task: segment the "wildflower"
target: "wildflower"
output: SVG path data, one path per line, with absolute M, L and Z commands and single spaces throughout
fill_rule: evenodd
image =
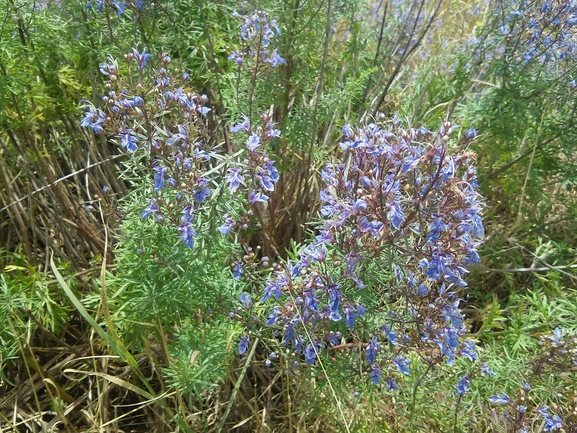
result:
M 129 129 L 126 130 L 119 133 L 119 137 L 122 139 L 121 142 L 122 147 L 129 151 L 130 152 L 135 152 L 138 148 L 136 139 L 132 136 L 131 132 L 133 132 Z
M 192 192 L 195 197 L 195 201 L 199 203 L 201 203 L 205 201 L 208 196 L 211 192 L 210 188 L 208 186 L 208 180 L 204 178 L 200 178 L 196 183 L 196 189 Z
M 250 122 L 247 116 L 242 116 L 243 118 L 243 122 L 237 124 L 231 127 L 230 130 L 233 134 L 234 133 L 241 131 L 245 131 L 247 133 L 248 133 L 250 129 Z
M 141 219 L 146 219 L 149 215 L 153 214 L 157 214 L 161 211 L 160 210 L 158 206 L 155 202 L 151 200 L 149 206 L 144 209 L 141 215 Z
M 396 382 L 393 378 L 387 378 L 386 381 L 387 390 L 389 391 L 392 390 L 398 390 L 399 388 Z
M 388 326 L 389 325 L 384 325 L 381 329 L 382 331 L 386 336 L 390 344 L 394 346 L 398 345 L 398 341 L 396 333 L 393 328 Z
M 374 385 L 378 385 L 380 383 L 381 377 L 381 370 L 379 366 L 375 365 L 374 364 L 371 371 L 369 374 L 371 380 Z
M 495 376 L 495 373 L 489 368 L 488 363 L 487 364 L 486 362 L 481 365 L 481 370 L 482 374 L 487 374 L 492 377 Z
M 99 70 L 100 68 L 101 73 L 107 76 L 118 76 L 119 72 L 118 68 L 118 64 L 117 60 L 112 60 L 111 63 L 105 63 L 101 65 L 100 64 Z
M 153 170 L 157 172 L 154 176 L 154 188 L 156 192 L 159 192 L 162 188 L 164 184 L 165 179 L 164 178 L 165 175 L 168 171 L 168 169 L 159 165 L 155 167 L 153 167 Z
M 469 129 L 465 132 L 464 137 L 466 140 L 470 141 L 474 140 L 477 136 L 477 132 L 476 131 L 474 128 L 470 128 L 472 129 Z
M 456 394 L 458 395 L 462 395 L 467 392 L 469 391 L 470 384 L 470 380 L 468 376 L 464 375 L 465 376 L 462 376 L 457 384 Z
M 146 66 L 150 58 L 152 58 L 152 54 L 146 53 L 146 48 L 143 49 L 142 53 L 138 52 L 137 48 L 133 48 L 132 51 L 135 60 L 137 61 L 138 67 L 141 71 Z
M 495 403 L 507 405 L 510 403 L 510 399 L 508 395 L 504 394 L 502 395 L 497 395 L 489 397 L 489 401 L 493 403 Z
M 544 418 L 545 424 L 544 431 L 552 431 L 557 430 L 563 428 L 563 420 L 559 416 L 555 414 L 551 415 L 549 412 L 549 406 L 543 406 L 538 409 L 538 413 Z
M 309 344 L 305 349 L 304 353 L 305 355 L 305 359 L 307 364 L 312 365 L 315 363 L 316 355 L 317 357 L 315 349 L 312 344 Z
M 198 236 L 197 232 L 192 227 L 191 223 L 184 223 L 179 226 L 179 230 L 181 233 L 181 238 L 182 242 L 184 242 L 187 247 L 191 249 L 194 247 L 194 237 Z
M 255 190 L 254 190 L 250 192 L 249 197 L 248 199 L 250 204 L 253 204 L 257 202 L 267 202 L 269 198 L 265 195 Z
M 380 344 L 374 336 L 369 342 L 366 347 L 366 357 L 369 363 L 373 364 L 375 360 L 377 352 L 380 348 Z
M 99 134 L 104 132 L 103 125 L 106 122 L 107 118 L 105 114 L 102 110 L 93 107 L 89 107 L 89 108 L 81 122 L 81 126 L 85 127 L 89 127 L 93 129 L 94 133 Z
M 398 355 L 393 359 L 393 363 L 397 368 L 399 372 L 405 375 L 409 375 L 410 373 L 409 368 L 410 360 L 403 357 L 404 356 Z
M 242 64 L 244 60 L 244 56 L 238 51 L 235 51 L 228 56 L 228 60 L 230 60 L 239 65 L 241 65 Z M 232 131 L 235 132 L 237 131 Z
M 464 341 L 464 347 L 461 351 L 461 355 L 466 357 L 472 362 L 476 360 L 477 359 L 477 355 L 475 351 L 475 344 L 472 340 L 468 339 Z
M 250 152 L 254 152 L 257 148 L 261 146 L 260 138 L 257 134 L 252 134 L 247 140 L 246 144 L 247 148 Z
M 240 296 L 239 299 L 242 304 L 243 304 L 244 308 L 248 310 L 251 308 L 253 303 L 251 295 L 247 293 L 243 292 Z
M 240 261 L 236 261 L 233 268 L 233 278 L 236 280 L 240 279 L 243 274 L 244 274 L 244 271 L 243 267 L 245 265 L 241 262 Z
M 286 61 L 278 54 L 278 49 L 275 48 L 269 58 L 266 58 L 264 61 L 269 64 L 273 68 L 279 65 L 286 65 Z
M 401 204 L 398 202 L 390 202 L 387 206 L 389 210 L 387 217 L 391 222 L 392 226 L 396 229 L 399 228 L 405 216 L 402 210 Z
M 127 6 L 125 2 L 112 1 L 113 6 L 117 9 L 117 14 L 118 16 L 122 15 L 125 11 Z
M 244 335 L 245 336 L 241 336 L 238 347 L 238 351 L 239 355 L 242 355 L 248 350 L 249 346 L 249 342 L 250 340 L 248 336 Z
M 562 331 L 561 331 L 558 327 L 553 330 L 553 335 L 551 336 L 547 336 L 547 337 L 553 344 L 553 346 L 558 347 L 563 345 L 564 344 Z
M 224 235 L 225 234 L 229 234 L 234 226 L 236 225 L 236 222 L 231 218 L 229 214 L 227 214 L 223 217 L 224 223 L 223 225 L 219 227 L 219 232 Z

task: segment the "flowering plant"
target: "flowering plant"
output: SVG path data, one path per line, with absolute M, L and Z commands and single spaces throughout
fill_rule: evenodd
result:
M 314 364 L 320 352 L 329 346 L 333 349 L 351 347 L 340 323 L 345 323 L 349 339 L 364 335 L 365 358 L 372 383 L 379 384 L 381 367 L 391 363 L 401 375 L 409 375 L 408 353 L 415 348 L 426 355 L 427 363 L 434 365 L 445 361 L 452 366 L 456 356 L 462 355 L 472 360 L 476 359 L 475 344 L 470 340 L 459 342 L 466 330 L 456 290 L 467 285 L 464 279 L 468 266 L 479 261 L 477 248 L 484 235 L 481 212 L 484 205 L 478 192 L 473 155 L 465 149 L 476 136 L 475 130 L 465 131 L 458 149 L 451 150 L 451 136 L 458 127 L 445 121 L 436 133 L 425 128 L 405 128 L 397 118 L 387 121 L 381 116 L 379 121 L 354 130 L 348 125 L 343 128 L 345 157 L 341 164 L 328 164 L 320 174 L 325 186 L 320 195 L 323 206 L 315 240 L 302 249 L 297 260 L 277 266 L 272 277 L 267 282 L 261 301 L 272 299 L 277 302 L 266 322 L 283 333 L 283 343 L 305 357 L 307 363 Z M 364 328 L 355 332 L 367 311 L 371 311 Z M 389 387 L 394 387 L 394 381 L 389 377 Z

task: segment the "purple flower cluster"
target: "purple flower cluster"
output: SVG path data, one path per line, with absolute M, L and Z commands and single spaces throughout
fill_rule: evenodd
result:
M 504 393 L 491 396 L 488 400 L 493 404 L 504 408 L 503 416 L 507 421 L 509 427 L 508 431 L 523 432 L 528 433 L 531 426 L 538 422 L 543 423 L 543 432 L 561 430 L 565 424 L 564 420 L 558 415 L 550 412 L 550 407 L 545 405 L 530 409 L 524 404 L 533 400 L 530 396 L 531 388 L 530 383 L 525 383 L 522 388 L 517 392 L 517 396 L 513 399 Z
M 484 205 L 478 192 L 473 155 L 467 152 L 452 153 L 449 144 L 457 126 L 445 121 L 437 132 L 432 132 L 423 127 L 404 129 L 397 118 L 388 121 L 369 124 L 355 131 L 348 125 L 343 128 L 345 157 L 342 164 L 329 164 L 320 172 L 325 188 L 320 192 L 322 221 L 318 226 L 316 240 L 302 250 L 297 261 L 288 260 L 283 266 L 278 266 L 266 285 L 261 301 L 272 299 L 280 303 L 273 308 L 267 323 L 282 329 L 284 343 L 313 363 L 317 352 L 329 345 L 339 345 L 326 337 L 340 321 L 352 330 L 368 308 L 362 300 L 367 291 L 380 295 L 386 294 L 389 299 L 386 305 L 372 303 L 373 312 L 388 310 L 380 329 L 367 331 L 374 335 L 366 345 L 365 357 L 371 369 L 371 381 L 380 382 L 380 369 L 387 360 L 403 375 L 410 374 L 409 359 L 401 354 L 415 348 L 427 353 L 432 363 L 445 361 L 451 366 L 457 355 L 465 356 L 472 361 L 477 358 L 473 341 L 460 342 L 465 326 L 455 289 L 466 286 L 464 279 L 468 266 L 479 262 L 477 248 L 484 235 L 482 212 Z M 461 139 L 465 145 L 477 136 L 471 129 Z M 307 348 L 314 345 L 315 352 Z
M 547 0 L 523 1 L 507 2 L 501 6 L 506 13 L 500 24 L 499 31 L 508 41 L 517 40 L 523 48 L 518 51 L 526 63 L 538 58 L 541 63 L 547 63 L 555 59 L 560 60 L 572 58 L 577 54 L 577 43 L 575 31 L 577 27 L 577 2 L 573 0 L 569 1 Z M 503 15 L 500 9 L 499 14 Z
M 281 136 L 270 114 L 261 114 L 262 126 L 253 126 L 248 118 L 230 128 L 233 133 L 243 133 L 247 136 L 242 150 L 226 158 L 207 146 L 208 136 L 206 115 L 210 112 L 207 96 L 194 93 L 187 86 L 189 76 L 185 73 L 175 76 L 169 71 L 170 57 L 162 53 L 158 59 L 158 67 L 151 67 L 152 55 L 145 50 L 134 49 L 124 56 L 125 68 L 113 58 L 99 67 L 104 76 L 108 93 L 102 98 L 103 106 L 98 108 L 89 104 L 81 124 L 98 134 L 105 133 L 116 137 L 122 149 L 130 153 L 143 149 L 149 154 L 153 193 L 148 205 L 142 212 L 143 219 L 154 216 L 157 222 L 176 226 L 185 245 L 193 249 L 198 227 L 195 219 L 203 209 L 215 206 L 208 203 L 215 189 L 226 183 L 232 197 L 238 197 L 242 191 L 247 201 L 238 204 L 243 210 L 235 209 L 236 214 L 245 214 L 235 218 L 228 212 L 224 217 L 224 223 L 218 230 L 223 234 L 229 234 L 235 227 L 246 230 L 250 226 L 252 210 L 246 208 L 267 202 L 279 179 L 279 172 L 266 152 L 269 142 Z M 236 261 L 232 275 L 238 279 L 244 274 L 244 262 Z
M 234 17 L 238 19 L 242 24 L 240 30 L 242 45 L 240 49 L 229 55 L 229 59 L 240 65 L 244 65 L 249 59 L 258 66 L 267 64 L 274 68 L 282 64 L 286 64 L 285 60 L 279 55 L 277 47 L 270 51 L 270 45 L 272 40 L 281 33 L 275 19 L 271 18 L 267 12 L 263 11 L 258 11 L 250 15 L 240 15 L 234 12 Z
M 229 128 L 232 133 L 243 133 L 247 136 L 243 144 L 244 149 L 239 153 L 244 155 L 246 149 L 246 156 L 241 163 L 235 163 L 227 170 L 226 183 L 231 194 L 238 196 L 242 192 L 245 196 L 250 206 L 268 202 L 270 193 L 273 192 L 280 176 L 278 170 L 266 152 L 268 144 L 274 139 L 280 137 L 280 130 L 275 129 L 276 124 L 272 120 L 272 116 L 264 112 L 260 117 L 263 126 L 253 127 L 248 117 L 243 117 L 243 121 Z M 247 214 L 236 219 L 227 213 L 224 217 L 224 224 L 219 228 L 220 234 L 229 234 L 235 226 L 245 230 L 248 226 Z
M 124 14 L 127 8 L 135 10 L 143 10 L 147 0 L 122 1 L 112 0 L 93 0 L 86 3 L 86 8 L 90 9 L 94 6 L 98 12 L 102 12 L 104 7 L 110 7 L 116 11 L 117 15 L 121 15 Z
M 495 405 L 501 406 L 501 411 L 508 424 L 508 431 L 515 431 L 526 432 L 533 431 L 532 427 L 539 423 L 543 426 L 543 431 L 556 431 L 570 426 L 574 426 L 577 419 L 573 413 L 563 414 L 559 408 L 564 407 L 570 407 L 570 403 L 562 404 L 558 400 L 556 405 L 535 404 L 538 397 L 542 397 L 543 393 L 539 391 L 534 391 L 530 383 L 524 380 L 522 384 L 511 397 L 507 393 L 502 393 L 489 397 L 489 401 Z M 541 336 L 538 350 L 529 363 L 532 368 L 528 372 L 531 382 L 538 386 L 540 382 L 548 382 L 550 377 L 559 377 L 560 373 L 566 376 L 566 380 L 572 385 L 571 374 L 577 372 L 577 338 L 565 334 L 557 327 L 550 333 Z M 563 398 L 560 393 L 557 398 Z M 567 394 L 564 398 L 571 398 Z
M 89 105 L 81 125 L 92 128 L 95 133 L 105 133 L 116 136 L 122 148 L 132 154 L 143 147 L 150 154 L 154 193 L 148 205 L 142 212 L 143 220 L 153 215 L 157 221 L 177 226 L 184 244 L 192 249 L 197 232 L 193 226 L 195 215 L 211 194 L 211 179 L 205 176 L 211 158 L 205 145 L 206 129 L 206 114 L 210 112 L 206 95 L 195 94 L 186 87 L 188 79 L 187 73 L 175 79 L 167 69 L 171 60 L 165 53 L 159 56 L 159 67 L 149 71 L 152 55 L 136 48 L 124 56 L 126 68 L 121 68 L 116 60 L 100 65 L 100 70 L 105 77 L 108 92 L 102 99 L 103 106 L 99 108 Z

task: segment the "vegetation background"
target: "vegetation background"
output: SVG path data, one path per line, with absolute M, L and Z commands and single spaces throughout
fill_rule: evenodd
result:
M 577 284 L 576 105 L 577 3 L 564 0 L 417 0 L 291 0 L 283 1 L 125 0 L 0 0 L 0 281 L 0 431 L 577 431 Z M 327 353 L 311 368 L 289 350 L 263 324 L 269 310 L 259 302 L 274 263 L 296 255 L 318 227 L 322 166 L 341 157 L 342 126 L 370 123 L 381 112 L 416 128 L 423 125 L 433 131 L 448 119 L 461 127 L 459 134 L 473 127 L 479 135 L 469 148 L 476 154 L 479 185 L 484 199 L 485 244 L 480 248 L 481 263 L 472 266 L 461 296 L 469 337 L 477 343 L 476 370 L 465 358 L 431 372 L 414 355 L 414 370 L 396 391 L 372 384 L 367 370 L 357 369 L 361 346 L 339 354 Z M 164 52 L 172 58 L 172 67 L 189 74 L 186 86 L 209 99 L 204 141 L 223 162 L 240 141 L 229 129 L 247 115 L 253 122 L 261 112 L 269 112 L 281 133 L 267 149 L 281 172 L 266 213 L 252 229 L 227 238 L 217 232 L 217 210 L 207 211 L 194 249 L 185 248 L 175 228 L 140 219 L 152 190 L 148 156 L 119 151 L 119 136 L 95 133 L 81 125 L 86 102 L 100 108 L 110 85 L 100 66 L 133 51 L 146 47 L 155 66 Z M 228 57 L 243 46 L 236 14 L 249 15 L 266 10 L 281 30 L 274 43 L 285 62 L 273 68 L 234 64 Z M 227 195 L 224 182 L 210 186 L 221 200 L 214 209 L 238 212 L 246 203 Z M 256 304 L 243 310 L 240 293 L 251 293 Z M 472 379 L 465 393 L 454 392 L 464 374 Z M 245 263 L 246 274 L 238 280 L 233 273 L 237 262 Z M 251 336 L 248 351 L 238 350 L 245 336 Z M 486 362 L 493 374 L 481 374 L 478 366 Z M 269 353 L 280 355 L 269 368 Z

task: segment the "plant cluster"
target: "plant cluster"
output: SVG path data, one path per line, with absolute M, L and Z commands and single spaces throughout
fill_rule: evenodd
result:
M 511 397 L 506 393 L 500 393 L 487 398 L 491 402 L 504 418 L 508 432 L 527 432 L 534 431 L 534 426 L 541 424 L 543 431 L 556 431 L 561 430 L 572 431 L 577 424 L 577 420 L 574 413 L 566 412 L 562 408 L 571 406 L 567 400 L 569 396 L 560 393 L 553 403 L 549 402 L 545 405 L 543 396 L 532 396 L 539 391 L 533 389 L 531 383 L 541 383 L 547 375 L 572 375 L 577 371 L 577 338 L 565 335 L 561 329 L 557 328 L 551 333 L 540 336 L 539 348 L 529 361 L 527 378 L 519 389 L 515 390 L 515 394 Z M 563 391 L 569 391 L 566 387 Z
M 195 225 L 195 215 L 202 213 L 203 209 L 213 209 L 215 201 L 209 199 L 216 188 L 222 196 L 220 185 L 227 173 L 225 181 L 232 197 L 242 191 L 249 206 L 268 201 L 267 193 L 274 191 L 274 186 L 279 178 L 279 172 L 266 152 L 266 143 L 280 136 L 280 130 L 276 129 L 271 114 L 261 114 L 262 127 L 254 127 L 246 116 L 241 123 L 230 127 L 233 133 L 243 132 L 248 136 L 242 149 L 232 155 L 226 156 L 210 146 L 212 142 L 207 125 L 207 114 L 212 110 L 208 106 L 208 96 L 195 94 L 188 86 L 189 77 L 186 72 L 175 78 L 169 71 L 170 57 L 166 54 L 160 54 L 158 67 L 153 69 L 150 75 L 146 69 L 152 55 L 135 48 L 124 57 L 127 72 L 121 73 L 117 59 L 101 65 L 100 70 L 106 77 L 107 95 L 102 98 L 103 109 L 90 105 L 80 125 L 91 128 L 96 134 L 107 133 L 115 136 L 124 150 L 132 154 L 142 147 L 146 153 L 153 176 L 153 194 L 148 205 L 141 213 L 142 220 L 153 216 L 157 222 L 177 227 L 183 243 L 191 249 L 198 234 Z M 223 217 L 224 223 L 219 229 L 222 234 L 229 234 L 235 225 L 239 230 L 246 230 L 250 227 L 252 210 L 244 211 L 232 208 L 238 214 L 236 220 L 227 212 Z M 242 199 L 237 202 L 242 208 Z
M 445 121 L 437 132 L 422 127 L 405 129 L 397 118 L 386 122 L 372 123 L 355 131 L 348 125 L 343 128 L 345 139 L 341 145 L 347 156 L 343 163 L 326 166 L 321 174 L 325 187 L 320 193 L 322 222 L 318 223 L 316 241 L 304 248 L 295 262 L 289 260 L 275 270 L 274 275 L 267 283 L 262 301 L 272 298 L 283 303 L 275 306 L 266 323 L 282 331 L 283 343 L 305 357 L 307 364 L 314 364 L 319 352 L 328 346 L 339 346 L 347 340 L 334 334 L 339 322 L 344 322 L 351 333 L 363 315 L 378 319 L 363 334 L 372 336 L 365 344 L 365 354 L 373 383 L 380 383 L 380 369 L 388 363 L 393 363 L 401 374 L 409 375 L 409 362 L 404 356 L 414 348 L 424 354 L 431 365 L 445 361 L 451 366 L 456 356 L 461 354 L 476 360 L 473 341 L 469 340 L 460 345 L 459 339 L 466 331 L 459 305 L 461 300 L 454 290 L 467 285 L 463 278 L 468 266 L 479 261 L 477 247 L 484 235 L 481 213 L 484 205 L 477 191 L 476 175 L 472 154 L 462 150 L 454 153 L 449 146 L 450 137 L 457 126 Z M 386 305 L 362 302 L 368 292 L 390 297 Z M 473 129 L 462 136 L 461 145 L 464 150 L 477 135 Z M 387 315 L 380 315 L 384 307 Z

